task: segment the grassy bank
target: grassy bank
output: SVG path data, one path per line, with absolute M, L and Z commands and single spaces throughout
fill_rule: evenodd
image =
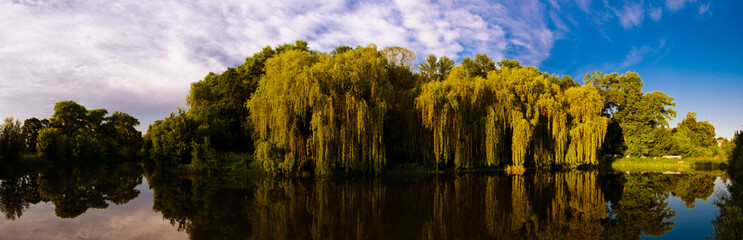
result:
M 720 170 L 725 169 L 727 163 L 726 159 L 717 157 L 719 158 L 684 158 L 680 159 L 652 158 L 618 158 L 611 160 L 611 166 L 614 170 L 626 172 L 668 172 L 672 173 L 683 172 L 708 171 Z

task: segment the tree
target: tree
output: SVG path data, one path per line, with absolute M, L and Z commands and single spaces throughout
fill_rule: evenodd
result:
M 50 126 L 61 130 L 65 134 L 70 135 L 86 129 L 87 117 L 88 113 L 84 106 L 80 105 L 73 101 L 62 101 L 55 104 L 53 117 L 49 119 L 50 122 Z
M 597 71 L 584 76 L 584 83 L 597 87 L 604 100 L 603 114 L 612 118 L 618 126 L 610 128 L 611 132 L 606 133 L 612 141 L 606 141 L 602 149 L 622 150 L 623 146 L 627 147 L 625 154 L 635 156 L 654 155 L 664 153 L 661 149 L 649 147 L 651 146 L 661 147 L 667 144 L 654 144 L 661 132 L 654 129 L 667 127 L 670 119 L 676 116 L 676 111 L 669 108 L 675 106 L 674 99 L 661 92 L 642 93 L 643 82 L 638 74 L 633 72 L 628 72 L 622 75 L 616 73 L 606 74 Z M 616 136 L 623 136 L 621 140 Z
M 63 101 L 55 104 L 55 112 L 49 122 L 49 126 L 38 132 L 36 140 L 36 149 L 39 155 L 53 162 L 85 162 L 115 159 L 130 159 L 136 157 L 142 145 L 142 135 L 134 128 L 140 123 L 137 119 L 125 113 L 116 112 L 111 116 L 106 116 L 109 112 L 105 109 L 99 109 L 89 110 L 73 101 Z M 30 119 L 28 129 L 30 137 L 39 125 L 36 121 Z
M 389 65 L 397 67 L 401 67 L 409 69 L 413 68 L 413 64 L 416 60 L 416 56 L 414 52 L 408 49 L 400 47 L 394 46 L 396 47 L 387 47 L 380 51 L 386 58 Z
M 389 78 L 387 59 L 373 44 L 333 56 L 325 54 L 314 54 L 303 51 L 288 51 L 266 62 L 266 75 L 262 78 L 258 89 L 248 104 L 256 134 L 256 145 L 255 156 L 268 171 L 291 172 L 310 168 L 320 173 L 326 173 L 335 168 L 373 172 L 379 172 L 383 168 L 386 158 L 383 137 L 384 121 L 392 95 L 392 88 Z
M 25 120 L 23 126 L 23 134 L 26 138 L 26 148 L 28 152 L 35 153 L 37 152 L 36 147 L 37 139 L 40 131 L 41 131 L 49 126 L 49 120 L 46 119 L 40 120 L 34 117 Z
M 150 139 L 151 147 L 148 151 L 150 157 L 154 159 L 157 164 L 164 166 L 176 166 L 180 164 L 189 164 L 191 160 L 192 142 L 196 139 L 195 135 L 198 128 L 199 123 L 191 117 L 188 116 L 185 111 L 179 109 L 178 114 L 172 113 L 164 119 L 156 121 L 148 127 L 148 135 Z
M 16 162 L 20 159 L 25 147 L 25 138 L 22 132 L 20 121 L 16 120 L 10 117 L 4 119 L 3 123 L 0 126 L 0 162 Z
M 220 74 L 210 73 L 201 81 L 192 83 L 187 100 L 189 108 L 187 113 L 199 123 L 198 139 L 209 136 L 211 144 L 209 147 L 219 151 L 230 152 L 247 152 L 253 150 L 253 143 L 250 135 L 251 127 L 248 120 L 250 114 L 245 104 L 258 87 L 259 79 L 265 74 L 264 67 L 266 60 L 284 52 L 296 50 L 308 52 L 308 42 L 298 40 L 293 44 L 285 44 L 272 48 L 268 46 L 252 56 L 245 59 L 244 63 L 233 68 L 229 68 Z
M 454 61 L 446 57 L 441 57 L 437 60 L 436 55 L 427 55 L 426 60 L 419 65 L 420 71 L 421 76 L 424 82 L 437 81 L 441 81 L 447 78 L 451 70 L 454 65 Z
M 487 77 L 487 73 L 491 71 L 496 70 L 495 64 L 487 55 L 478 53 L 473 61 L 470 57 L 465 57 L 462 61 L 461 65 L 464 69 L 466 73 L 466 77 L 470 79 L 478 76 L 483 78 Z
M 696 119 L 696 113 L 692 112 L 689 112 L 673 131 L 676 149 L 674 149 L 676 153 L 684 156 L 685 157 L 705 156 L 709 157 L 716 155 L 725 154 L 718 148 L 715 136 L 715 127 L 707 121 L 698 122 Z
M 518 62 L 506 61 L 498 64 L 501 68 L 496 71 L 485 55 L 480 55 L 476 61 L 454 67 L 444 81 L 424 83 L 421 87 L 421 93 L 416 99 L 416 108 L 420 113 L 424 126 L 432 131 L 433 151 L 436 158 L 435 166 L 453 163 L 455 167 L 497 166 L 501 164 L 509 164 L 520 167 L 529 164 L 538 166 L 596 164 L 596 151 L 603 140 L 607 120 L 600 115 L 602 108 L 601 98 L 597 89 L 591 86 L 575 87 L 563 91 L 559 78 L 541 72 L 533 67 L 521 67 Z M 490 70 L 486 75 L 483 70 Z
M 137 156 L 140 149 L 141 149 L 143 142 L 142 134 L 135 127 L 141 123 L 136 118 L 126 113 L 116 111 L 111 116 L 106 118 L 106 122 L 103 128 L 104 129 L 103 135 L 109 139 L 112 145 L 107 149 L 114 150 L 110 155 L 116 156 L 120 156 L 124 158 L 130 159 Z

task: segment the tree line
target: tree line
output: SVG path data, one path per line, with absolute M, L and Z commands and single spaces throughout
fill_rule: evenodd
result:
M 130 159 L 135 159 L 141 156 L 142 142 L 142 133 L 134 128 L 140 123 L 137 119 L 126 113 L 117 111 L 109 115 L 107 109 L 98 109 L 88 110 L 83 106 L 73 101 L 62 101 L 55 104 L 53 117 L 46 119 L 31 118 L 24 121 L 23 126 L 18 119 L 6 118 L 0 127 L 0 163 L 7 164 L 19 164 L 24 156 L 38 157 L 53 163 L 83 163 Z
M 674 129 L 668 128 L 668 121 L 675 116 L 674 99 L 661 92 L 642 92 L 643 82 L 638 74 L 631 72 L 622 75 L 597 72 L 586 75 L 583 86 L 567 76 L 545 73 L 535 67 L 523 66 L 516 60 L 494 61 L 484 54 L 464 58 L 458 66 L 449 58 L 430 55 L 417 66 L 415 52 L 399 47 L 378 48 L 374 45 L 355 47 L 341 46 L 328 53 L 310 50 L 305 40 L 274 47 L 266 47 L 240 64 L 219 74 L 209 73 L 203 80 L 193 83 L 187 99 L 188 107 L 152 124 L 145 136 L 145 150 L 160 165 L 184 165 L 203 170 L 229 170 L 255 162 L 256 166 L 271 172 L 286 173 L 306 171 L 325 173 L 340 171 L 381 172 L 391 162 L 413 162 L 433 168 L 451 168 L 506 167 L 518 170 L 529 167 L 597 165 L 603 154 L 614 154 L 651 157 L 664 155 L 713 156 L 723 154 L 716 146 L 714 127 L 706 121 L 698 122 L 692 113 Z

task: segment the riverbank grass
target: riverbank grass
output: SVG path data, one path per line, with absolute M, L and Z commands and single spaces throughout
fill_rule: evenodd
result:
M 678 159 L 656 158 L 617 158 L 612 161 L 611 165 L 614 170 L 626 172 L 677 172 L 705 170 L 712 170 L 725 169 L 728 160 L 720 157 L 712 158 L 702 157 L 700 158 L 686 158 Z

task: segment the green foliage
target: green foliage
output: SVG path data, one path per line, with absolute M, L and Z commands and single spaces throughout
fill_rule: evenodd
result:
M 192 154 L 191 166 L 194 170 L 204 172 L 221 171 L 220 166 L 216 154 L 216 150 L 211 147 L 211 143 L 208 137 L 205 137 L 202 143 L 191 142 L 191 149 L 192 147 L 191 156 Z
M 218 156 L 231 156 L 253 150 L 252 127 L 249 109 L 245 107 L 246 102 L 256 90 L 259 80 L 265 73 L 265 65 L 268 60 L 282 53 L 290 51 L 309 52 L 306 41 L 298 41 L 293 44 L 285 44 L 274 48 L 267 46 L 251 57 L 246 58 L 244 63 L 233 68 L 229 68 L 220 74 L 210 73 L 202 80 L 191 84 L 191 88 L 186 100 L 190 109 L 186 111 L 180 110 L 177 115 L 173 113 L 168 117 L 151 125 L 145 138 L 144 145 L 144 152 L 148 153 L 157 163 L 166 166 L 188 165 L 194 170 L 203 171 L 222 171 L 220 169 L 244 169 L 247 164 L 247 158 L 241 158 L 237 162 L 223 159 Z
M 44 127 L 44 122 L 31 119 L 28 122 L 26 138 L 31 138 L 37 133 L 36 150 L 40 156 L 52 162 L 60 163 L 100 161 L 102 159 L 131 159 L 136 157 L 142 145 L 142 135 L 134 127 L 140 124 L 137 119 L 125 113 L 117 112 L 107 117 L 108 110 L 98 109 L 88 111 L 85 107 L 72 101 L 62 101 L 55 104 L 55 113 L 49 121 L 49 127 Z
M 23 134 L 21 125 L 19 121 L 15 120 L 11 117 L 8 117 L 3 120 L 2 124 L 0 124 L 0 163 L 7 162 L 13 163 L 19 161 L 24 150 L 25 148 L 25 138 Z
M 638 74 L 633 72 L 628 72 L 622 75 L 616 73 L 606 74 L 597 71 L 584 76 L 584 82 L 589 85 L 597 86 L 604 101 L 603 114 L 612 118 L 612 126 L 607 133 L 606 144 L 601 148 L 611 154 L 623 154 L 633 156 L 658 156 L 667 154 L 672 143 L 668 141 L 669 135 L 665 127 L 668 127 L 668 120 L 676 116 L 676 111 L 669 108 L 675 106 L 674 99 L 661 92 L 642 93 L 643 82 Z
M 304 169 L 312 169 L 320 173 L 326 173 L 335 168 L 373 172 L 380 172 L 386 160 L 383 132 L 384 121 L 392 95 L 387 58 L 372 45 L 366 47 L 360 47 L 333 56 L 302 51 L 289 51 L 266 61 L 266 74 L 261 80 L 258 89 L 248 103 L 256 136 L 256 159 L 261 162 L 265 169 L 272 171 L 292 172 Z
M 423 82 L 437 81 L 441 81 L 447 78 L 451 70 L 454 65 L 454 61 L 446 57 L 441 57 L 437 60 L 436 55 L 427 55 L 426 60 L 419 65 L 421 78 L 423 79 Z
M 26 148 L 28 152 L 35 153 L 37 152 L 36 147 L 37 139 L 40 131 L 48 127 L 49 125 L 49 120 L 45 119 L 40 120 L 34 117 L 25 120 L 23 124 L 23 134 L 26 138 L 25 140 L 26 144 Z
M 543 73 L 533 67 L 522 67 L 518 62 L 504 61 L 498 64 L 502 68 L 495 71 L 493 63 L 484 55 L 478 55 L 475 61 L 467 60 L 460 66 L 454 67 L 446 80 L 422 84 L 420 94 L 416 99 L 416 109 L 420 111 L 424 126 L 433 131 L 434 153 L 436 157 L 436 165 L 453 163 L 455 167 L 497 166 L 504 163 L 521 166 L 533 159 L 530 163 L 536 166 L 597 164 L 596 151 L 603 141 L 608 119 L 600 116 L 602 105 L 600 96 L 595 88 L 590 86 L 576 87 L 572 84 L 562 84 L 571 88 L 565 92 L 559 83 L 567 81 Z M 489 71 L 485 79 L 483 71 Z
M 696 119 L 696 113 L 692 112 L 689 112 L 684 120 L 678 123 L 678 127 L 673 130 L 673 138 L 675 145 L 674 152 L 685 157 L 710 157 L 723 154 L 722 150 L 718 147 L 715 137 L 715 128 L 706 120 L 699 123 Z
M 190 109 L 152 125 L 145 139 L 146 152 L 166 165 L 199 164 L 195 169 L 221 164 L 225 160 L 212 158 L 223 153 L 252 151 L 261 166 L 271 172 L 294 172 L 308 170 L 323 173 L 339 170 L 381 171 L 388 157 L 435 167 L 450 166 L 457 168 L 490 167 L 509 165 L 525 167 L 597 165 L 600 148 L 604 153 L 640 156 L 658 156 L 668 154 L 715 155 L 723 152 L 712 148 L 685 150 L 688 143 L 709 142 L 711 125 L 703 123 L 681 127 L 677 130 L 668 130 L 668 120 L 676 115 L 674 99 L 661 92 L 643 93 L 641 76 L 633 72 L 605 74 L 597 71 L 586 76 L 582 87 L 570 77 L 544 73 L 533 67 L 522 66 L 518 61 L 504 59 L 497 63 L 482 53 L 465 59 L 457 67 L 450 58 L 429 55 L 418 67 L 419 73 L 414 73 L 415 53 L 405 48 L 389 47 L 379 50 L 374 46 L 353 48 L 342 45 L 328 54 L 309 50 L 305 41 L 273 47 L 266 47 L 239 65 L 220 74 L 210 73 L 201 81 L 192 84 L 187 99 Z
M 248 115 L 247 109 L 244 106 L 245 100 L 248 99 L 254 90 L 252 84 L 247 84 L 248 78 L 235 69 L 231 68 L 220 74 L 209 73 L 203 80 L 192 84 L 187 100 L 190 107 L 189 114 L 199 121 L 202 126 L 209 126 L 204 130 L 209 137 L 215 140 L 213 146 L 225 151 L 236 151 L 251 147 L 252 143 L 251 144 L 248 127 L 243 125 L 247 121 Z
M 88 112 L 84 106 L 80 105 L 73 101 L 62 101 L 55 104 L 53 117 L 50 120 L 50 126 L 59 129 L 66 135 L 72 135 L 78 132 L 88 130 Z
M 181 164 L 189 164 L 191 159 L 192 143 L 195 138 L 196 131 L 198 127 L 197 121 L 187 115 L 184 110 L 179 110 L 179 114 L 172 113 L 164 119 L 155 121 L 152 125 L 149 126 L 148 133 L 150 148 L 148 152 L 150 156 L 155 162 L 164 166 L 175 166 Z
M 39 132 L 37 147 L 38 154 L 43 158 L 48 160 L 51 162 L 66 162 L 73 158 L 73 150 L 72 152 L 73 145 L 72 140 L 59 129 L 57 128 L 48 128 Z

